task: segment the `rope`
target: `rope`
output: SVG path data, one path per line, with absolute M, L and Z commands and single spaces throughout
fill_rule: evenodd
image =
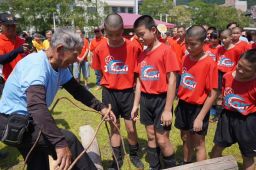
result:
M 68 170 L 71 170 L 73 167 L 82 156 L 88 149 L 91 145 L 96 137 L 97 133 L 98 133 L 99 129 L 107 116 L 109 115 L 107 114 L 106 114 L 98 125 L 96 129 L 96 131 L 92 139 L 89 144 L 80 154 L 73 162 L 70 166 Z M 53 111 L 56 106 L 59 102 L 59 101 L 64 99 L 67 100 L 76 107 L 81 110 L 87 112 L 94 112 L 99 114 L 99 112 L 92 110 L 88 110 L 84 109 L 75 104 L 73 101 L 66 97 L 61 97 L 57 99 L 50 111 L 51 112 L 53 113 Z M 124 140 L 120 132 L 120 130 L 114 122 L 112 122 L 114 126 L 115 126 L 118 131 L 119 134 L 121 138 L 121 141 L 124 152 L 125 157 L 128 157 L 128 155 L 125 148 Z M 111 149 L 118 168 L 118 170 L 120 170 L 120 168 L 117 159 L 115 155 L 112 147 L 110 143 L 110 145 Z M 109 129 L 107 125 L 107 122 L 105 122 L 105 124 L 108 134 L 110 142 L 111 140 Z M 130 159 L 126 159 L 129 161 L 127 162 L 130 170 L 131 170 L 131 168 Z M 108 111 L 111 111 L 111 105 L 109 105 Z

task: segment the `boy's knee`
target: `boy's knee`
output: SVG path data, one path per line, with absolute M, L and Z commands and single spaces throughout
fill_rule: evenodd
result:
M 169 139 L 165 138 L 161 138 L 157 140 L 158 145 L 162 148 L 165 148 L 169 143 Z

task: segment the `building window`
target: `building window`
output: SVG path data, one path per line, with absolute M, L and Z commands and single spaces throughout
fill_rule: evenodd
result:
M 118 12 L 118 8 L 116 7 L 112 7 L 112 11 L 113 13 L 117 13 Z
M 126 8 L 124 7 L 120 7 L 120 11 L 121 13 L 125 13 L 126 12 Z
M 128 8 L 128 13 L 133 13 L 133 8 L 131 7 Z

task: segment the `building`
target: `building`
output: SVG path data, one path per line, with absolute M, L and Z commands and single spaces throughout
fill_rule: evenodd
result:
M 225 6 L 230 6 L 242 11 L 245 12 L 247 11 L 247 1 L 232 0 L 225 0 L 225 4 L 222 5 Z

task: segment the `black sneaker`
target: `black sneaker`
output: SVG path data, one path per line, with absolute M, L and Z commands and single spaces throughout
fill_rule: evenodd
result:
M 133 165 L 138 169 L 144 169 L 144 165 L 141 160 L 140 160 L 138 156 L 130 156 L 130 159 Z

